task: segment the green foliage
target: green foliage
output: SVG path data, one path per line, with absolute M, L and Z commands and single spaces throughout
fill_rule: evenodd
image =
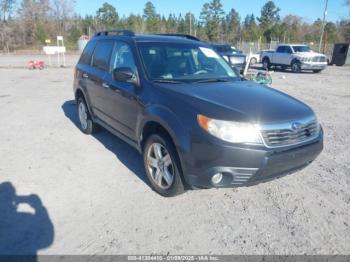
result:
M 338 33 L 340 40 L 340 41 L 350 43 L 350 20 L 341 20 L 338 27 Z
M 279 14 L 280 10 L 273 1 L 266 1 L 261 10 L 260 18 L 256 18 L 253 14 L 248 14 L 243 20 L 233 5 L 229 12 L 225 14 L 221 0 L 208 0 L 203 6 L 199 19 L 189 12 L 185 14 L 176 14 L 172 13 L 167 17 L 158 14 L 156 8 L 151 1 L 146 3 L 142 14 L 132 14 L 120 18 L 117 11 L 113 5 L 106 2 L 97 10 L 95 15 L 88 15 L 84 17 L 74 15 L 73 8 L 69 13 L 70 6 L 73 6 L 74 0 L 18 0 L 18 6 L 17 15 L 10 17 L 13 7 L 14 0 L 0 0 L 0 50 L 8 47 L 13 48 L 29 46 L 37 44 L 43 44 L 46 38 L 54 39 L 58 35 L 64 35 L 68 47 L 76 48 L 76 42 L 81 35 L 92 35 L 97 31 L 104 29 L 128 29 L 140 33 L 177 33 L 192 34 L 206 41 L 236 44 L 242 41 L 247 42 L 268 42 L 272 40 L 291 42 L 319 42 L 323 22 L 318 18 L 313 24 L 306 23 L 301 17 L 294 15 L 288 15 L 280 19 Z M 336 23 L 327 22 L 325 29 L 325 39 L 327 43 L 342 42 L 350 42 L 350 19 L 344 19 Z
M 102 26 L 109 29 L 117 26 L 118 18 L 119 20 L 118 14 L 115 7 L 108 3 L 104 3 L 102 7 L 97 10 L 96 14 L 96 18 L 99 23 L 99 24 L 104 25 Z
M 276 7 L 276 6 L 273 1 L 270 0 L 263 6 L 261 10 L 261 14 L 260 18 L 258 18 L 259 23 L 260 21 L 260 26 L 264 29 L 268 29 L 280 21 L 280 15 L 279 17 L 280 8 Z
M 226 35 L 226 39 L 224 40 L 231 42 L 236 42 L 240 40 L 241 27 L 241 23 L 239 14 L 236 10 L 232 8 L 226 17 L 223 24 L 224 30 L 224 35 Z
M 77 42 L 82 35 L 82 33 L 78 26 L 74 25 L 68 30 L 68 36 L 67 41 L 68 39 L 68 45 L 71 47 L 76 47 L 77 43 Z
M 160 16 L 157 14 L 156 9 L 152 2 L 150 2 L 150 1 L 146 3 L 144 10 L 143 18 L 145 19 L 146 23 L 146 32 L 149 33 L 156 33 L 160 31 Z
M 337 34 L 337 29 L 335 24 L 331 22 L 328 22 L 325 26 L 325 38 L 327 42 L 333 42 L 331 43 L 337 42 L 338 39 Z
M 220 0 L 213 0 L 209 3 L 204 4 L 201 14 L 201 19 L 204 25 L 207 39 L 214 42 L 220 41 L 221 38 L 222 40 L 221 34 L 222 32 L 221 27 L 223 20 L 224 14 L 223 7 Z
M 45 41 L 48 37 L 48 35 L 46 31 L 44 26 L 41 24 L 40 24 L 35 28 L 34 35 L 36 44 L 40 45 L 45 43 Z

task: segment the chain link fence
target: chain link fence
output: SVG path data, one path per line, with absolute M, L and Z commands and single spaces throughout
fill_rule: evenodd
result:
M 264 43 L 257 41 L 259 42 L 240 42 L 236 44 L 237 49 L 241 50 L 246 54 L 253 53 L 257 53 L 264 50 L 275 50 L 278 45 L 282 43 L 278 41 L 272 41 L 269 43 Z M 330 43 L 323 44 L 319 49 L 319 44 L 313 43 L 302 43 L 300 44 L 305 44 L 309 46 L 312 50 L 316 52 L 320 52 L 324 54 L 331 60 L 332 54 L 333 54 L 334 44 L 328 44 Z M 288 44 L 292 44 L 294 43 L 290 43 Z

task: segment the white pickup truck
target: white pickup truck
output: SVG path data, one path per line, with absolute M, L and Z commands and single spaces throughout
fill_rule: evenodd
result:
M 318 53 L 312 51 L 308 46 L 304 45 L 287 45 L 284 44 L 277 47 L 276 51 L 272 52 L 265 52 L 261 53 L 263 66 L 268 71 L 272 66 L 276 66 L 281 67 L 283 71 L 289 67 L 292 69 L 292 72 L 298 73 L 304 70 L 310 70 L 315 73 L 319 73 L 327 67 L 327 59 L 325 55 Z

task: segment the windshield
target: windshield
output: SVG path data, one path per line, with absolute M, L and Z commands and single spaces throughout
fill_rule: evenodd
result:
M 204 47 L 188 44 L 158 43 L 139 43 L 138 45 L 146 72 L 149 79 L 153 81 L 161 81 L 170 83 L 183 82 L 213 81 L 214 80 L 221 81 L 225 80 L 229 81 L 237 78 L 238 77 L 229 65 L 214 51 L 208 47 Z
M 295 52 L 312 52 L 312 50 L 307 46 L 293 46 L 294 53 Z

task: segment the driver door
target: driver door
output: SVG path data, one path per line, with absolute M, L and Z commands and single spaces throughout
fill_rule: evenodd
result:
M 127 43 L 120 41 L 116 41 L 115 47 L 111 59 L 110 72 L 106 75 L 104 80 L 106 91 L 106 104 L 107 106 L 106 111 L 112 121 L 112 127 L 133 140 L 136 140 L 136 131 L 137 117 L 138 113 L 141 109 L 137 94 L 137 87 L 131 83 L 117 81 L 113 79 L 113 71 L 118 68 L 130 68 L 137 77 L 138 74 L 133 53 L 131 48 Z

